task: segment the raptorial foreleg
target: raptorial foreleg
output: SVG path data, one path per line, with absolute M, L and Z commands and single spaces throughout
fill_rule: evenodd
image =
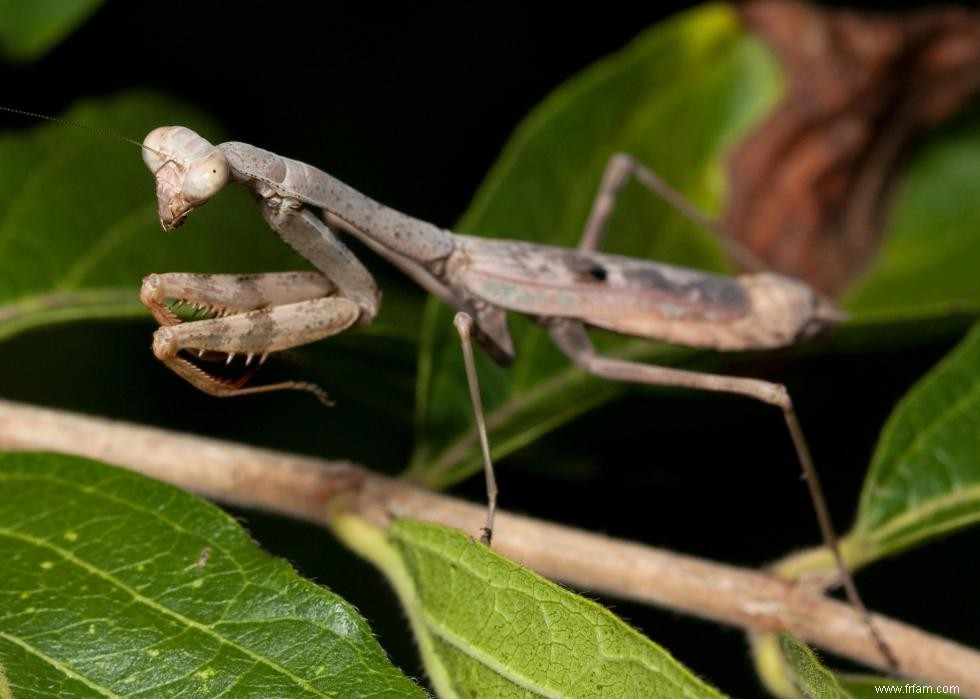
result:
M 209 275 L 177 273 L 147 276 L 140 297 L 162 326 L 154 335 L 153 351 L 170 369 L 198 388 L 212 395 L 225 397 L 288 389 L 312 392 L 323 402 L 330 404 L 325 392 L 313 383 L 292 381 L 245 387 L 245 383 L 255 372 L 251 367 L 238 379 L 232 380 L 213 375 L 194 361 L 224 359 L 229 364 L 237 353 L 244 355 L 246 367 L 250 367 L 257 355 L 259 365 L 269 353 L 288 349 L 334 335 L 352 326 L 360 318 L 361 310 L 356 303 L 343 297 L 328 296 L 335 288 L 324 275 L 314 272 L 285 272 L 247 275 Z M 186 303 L 196 312 L 210 317 L 184 320 L 178 315 L 179 307 Z

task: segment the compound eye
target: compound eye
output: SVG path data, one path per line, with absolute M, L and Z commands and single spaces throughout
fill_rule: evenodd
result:
M 181 188 L 181 192 L 187 204 L 199 204 L 213 196 L 227 183 L 229 175 L 229 166 L 223 154 L 216 148 L 206 156 L 196 161 L 189 166 Z

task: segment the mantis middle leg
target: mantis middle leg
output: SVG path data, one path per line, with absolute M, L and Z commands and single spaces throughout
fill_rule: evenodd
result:
M 491 545 L 498 492 L 494 469 L 491 458 L 484 413 L 472 347 L 471 336 L 473 325 L 473 318 L 464 312 L 458 312 L 454 319 L 454 325 L 460 337 L 468 386 L 480 441 L 483 459 L 488 503 L 487 520 L 480 540 L 487 546 Z

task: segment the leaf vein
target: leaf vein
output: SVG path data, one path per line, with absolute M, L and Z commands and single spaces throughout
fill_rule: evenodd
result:
M 103 688 L 82 675 L 76 672 L 56 659 L 16 637 L 0 630 L 0 637 L 20 647 L 27 652 L 35 656 L 48 663 L 66 676 L 83 684 L 103 696 L 121 699 L 121 696 Z
M 5 527 L 0 527 L 0 534 L 41 548 L 45 548 L 59 555 L 65 560 L 102 579 L 130 595 L 133 601 L 144 605 L 176 620 L 188 627 L 193 628 L 223 644 L 235 649 L 252 660 L 284 675 L 297 685 L 318 696 L 328 696 L 317 689 L 306 680 L 280 664 L 259 655 L 253 651 L 217 633 L 209 626 L 168 608 L 141 594 L 128 585 L 95 566 L 77 557 L 71 552 L 44 540 L 30 535 L 17 532 Z

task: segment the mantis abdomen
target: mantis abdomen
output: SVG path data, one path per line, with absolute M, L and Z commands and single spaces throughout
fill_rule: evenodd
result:
M 730 277 L 622 256 L 512 241 L 459 236 L 457 249 L 447 266 L 452 281 L 482 300 L 504 308 L 538 316 L 576 318 L 588 324 L 626 334 L 687 346 L 726 350 L 763 349 L 791 345 L 840 320 L 840 314 L 808 286 L 790 278 L 768 273 Z

